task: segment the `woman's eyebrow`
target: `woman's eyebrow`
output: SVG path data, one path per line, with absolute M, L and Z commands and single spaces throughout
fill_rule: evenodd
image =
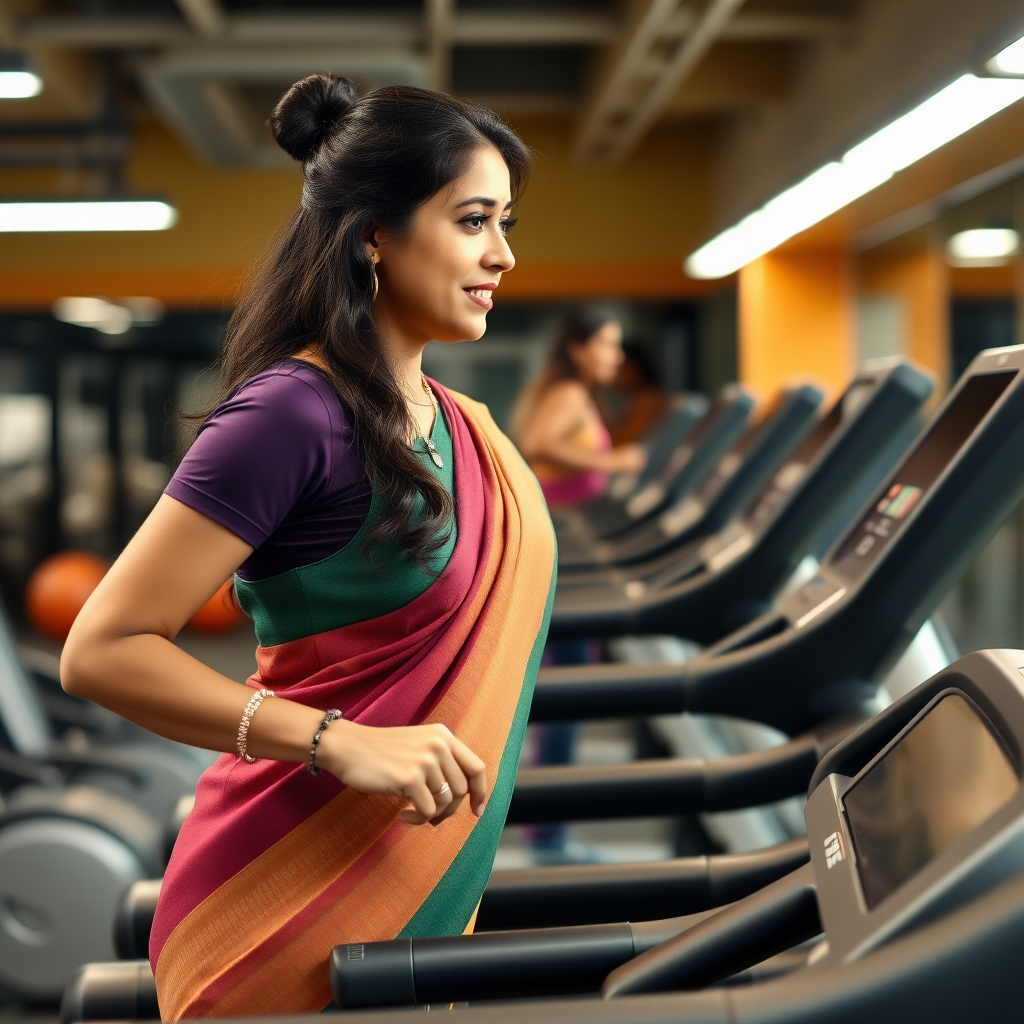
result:
M 487 197 L 477 196 L 456 204 L 456 209 L 467 206 L 474 205 L 480 205 L 492 209 L 498 205 L 496 200 Z M 505 205 L 504 210 L 510 209 L 512 205 L 511 200 Z

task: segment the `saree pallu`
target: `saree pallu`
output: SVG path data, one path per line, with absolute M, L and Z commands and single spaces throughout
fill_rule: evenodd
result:
M 436 387 L 452 439 L 458 536 L 446 566 L 420 595 L 388 614 L 257 649 L 257 671 L 248 683 L 319 709 L 340 708 L 348 720 L 377 727 L 442 722 L 486 762 L 491 792 L 482 818 L 473 817 L 467 802 L 439 827 L 407 825 L 396 818 L 405 801 L 348 789 L 326 771 L 314 778 L 303 765 L 263 760 L 251 765 L 225 753 L 199 782 L 195 809 L 186 820 L 167 870 L 152 932 L 150 951 L 163 1019 L 242 1016 L 319 1011 L 331 1001 L 327 961 L 333 945 L 410 936 L 460 934 L 470 922 L 486 884 L 507 811 L 550 613 L 556 563 L 553 531 L 537 481 L 482 405 Z

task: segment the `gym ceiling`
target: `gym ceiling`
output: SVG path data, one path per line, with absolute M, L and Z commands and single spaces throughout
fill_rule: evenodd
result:
M 676 275 L 682 259 L 696 246 L 893 119 L 1024 32 L 1021 0 L 557 0 L 144 0 L 0 0 L 0 49 L 27 53 L 46 85 L 32 100 L 0 100 L 0 193 L 79 190 L 93 194 L 121 186 L 121 165 L 139 139 L 138 124 L 155 121 L 208 173 L 286 171 L 287 161 L 271 142 L 265 122 L 272 105 L 288 83 L 308 73 L 329 71 L 350 76 L 364 90 L 393 82 L 450 89 L 498 109 L 547 160 L 552 180 L 544 209 L 601 181 L 608 251 L 595 233 L 591 255 L 608 261 L 660 261 Z M 671 245 L 636 233 L 637 203 L 657 200 Z M 534 227 L 522 232 L 527 251 L 549 265 L 566 259 Z M 955 173 L 934 185 L 939 192 L 957 184 Z M 933 197 L 914 193 L 903 206 Z M 893 203 L 867 221 L 894 213 Z M 631 212 L 616 222 L 617 205 Z

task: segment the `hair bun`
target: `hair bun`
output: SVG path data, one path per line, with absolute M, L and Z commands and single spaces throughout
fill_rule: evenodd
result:
M 277 144 L 296 160 L 304 162 L 315 153 L 327 138 L 337 123 L 359 98 L 349 79 L 331 75 L 317 74 L 305 78 L 292 85 L 277 104 L 270 116 L 268 123 Z

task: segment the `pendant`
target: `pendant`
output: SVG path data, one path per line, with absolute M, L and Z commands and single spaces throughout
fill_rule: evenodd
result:
M 444 463 L 440 455 L 437 451 L 432 441 L 428 438 L 423 438 L 433 463 L 440 469 L 444 467 Z

